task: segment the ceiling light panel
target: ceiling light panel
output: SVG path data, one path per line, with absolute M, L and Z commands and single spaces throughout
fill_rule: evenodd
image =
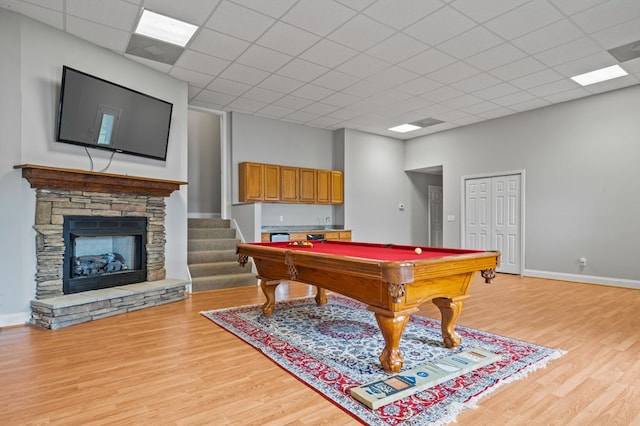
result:
M 608 80 L 609 80 L 627 75 L 627 72 L 618 65 L 608 67 L 604 68 L 572 77 L 570 78 L 579 84 L 585 86 Z
M 197 26 L 172 18 L 144 9 L 135 32 L 145 36 L 161 40 L 165 42 L 177 45 L 184 47 L 189 41 L 198 28 Z

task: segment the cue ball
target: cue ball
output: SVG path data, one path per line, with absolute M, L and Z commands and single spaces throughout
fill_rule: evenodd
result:
M 418 247 L 419 248 L 415 248 L 414 251 L 416 254 L 420 254 L 422 253 L 422 249 Z

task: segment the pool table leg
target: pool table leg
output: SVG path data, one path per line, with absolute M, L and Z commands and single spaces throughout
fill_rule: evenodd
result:
M 442 325 L 442 334 L 445 347 L 452 349 L 458 348 L 461 342 L 461 338 L 457 333 L 454 328 L 455 323 L 462 309 L 462 299 L 458 298 L 454 299 L 448 298 L 434 298 L 432 301 L 440 310 L 442 318 L 441 327 Z
M 322 306 L 327 304 L 328 302 L 328 298 L 326 294 L 326 290 L 324 288 L 316 286 L 317 291 L 316 294 L 315 299 L 317 306 Z
M 263 314 L 268 316 L 272 315 L 275 307 L 275 292 L 277 287 L 281 281 L 279 280 L 268 280 L 262 277 L 258 277 L 260 281 L 260 285 L 265 296 L 267 300 L 262 307 Z
M 404 358 L 399 348 L 400 339 L 411 314 L 418 309 L 413 309 L 400 312 L 383 311 L 378 308 L 370 307 L 368 309 L 374 312 L 376 319 L 385 341 L 385 346 L 379 358 L 385 372 L 390 373 L 399 373 L 404 362 Z

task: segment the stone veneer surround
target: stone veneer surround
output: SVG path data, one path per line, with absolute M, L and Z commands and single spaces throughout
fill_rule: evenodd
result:
M 64 216 L 71 215 L 100 216 L 147 216 L 147 281 L 154 281 L 164 279 L 166 274 L 164 266 L 165 254 L 165 202 L 163 197 L 152 195 L 118 194 L 60 190 L 36 189 L 36 212 L 35 217 L 37 270 L 36 271 L 36 299 L 55 297 L 63 295 L 62 282 L 65 245 L 62 237 Z

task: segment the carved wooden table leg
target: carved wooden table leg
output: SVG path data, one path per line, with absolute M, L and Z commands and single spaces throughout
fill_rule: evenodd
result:
M 396 312 L 382 311 L 374 307 L 367 308 L 374 312 L 376 319 L 385 341 L 385 346 L 379 358 L 385 372 L 390 373 L 395 373 L 400 372 L 404 359 L 399 348 L 399 343 L 403 332 L 412 312 L 418 311 L 416 309 L 400 312 Z
M 316 304 L 319 306 L 326 305 L 328 301 L 328 298 L 326 294 L 326 290 L 324 288 L 320 287 L 316 287 L 317 290 L 315 298 Z
M 432 301 L 440 310 L 442 318 L 442 334 L 445 347 L 450 348 L 456 348 L 460 346 L 461 338 L 456 332 L 454 328 L 455 323 L 462 309 L 462 300 L 454 300 L 447 298 L 434 298 Z
M 279 280 L 268 280 L 259 276 L 260 281 L 260 285 L 267 300 L 263 305 L 262 308 L 263 313 L 268 316 L 272 315 L 274 310 L 275 304 L 275 292 L 277 287 L 281 281 Z

